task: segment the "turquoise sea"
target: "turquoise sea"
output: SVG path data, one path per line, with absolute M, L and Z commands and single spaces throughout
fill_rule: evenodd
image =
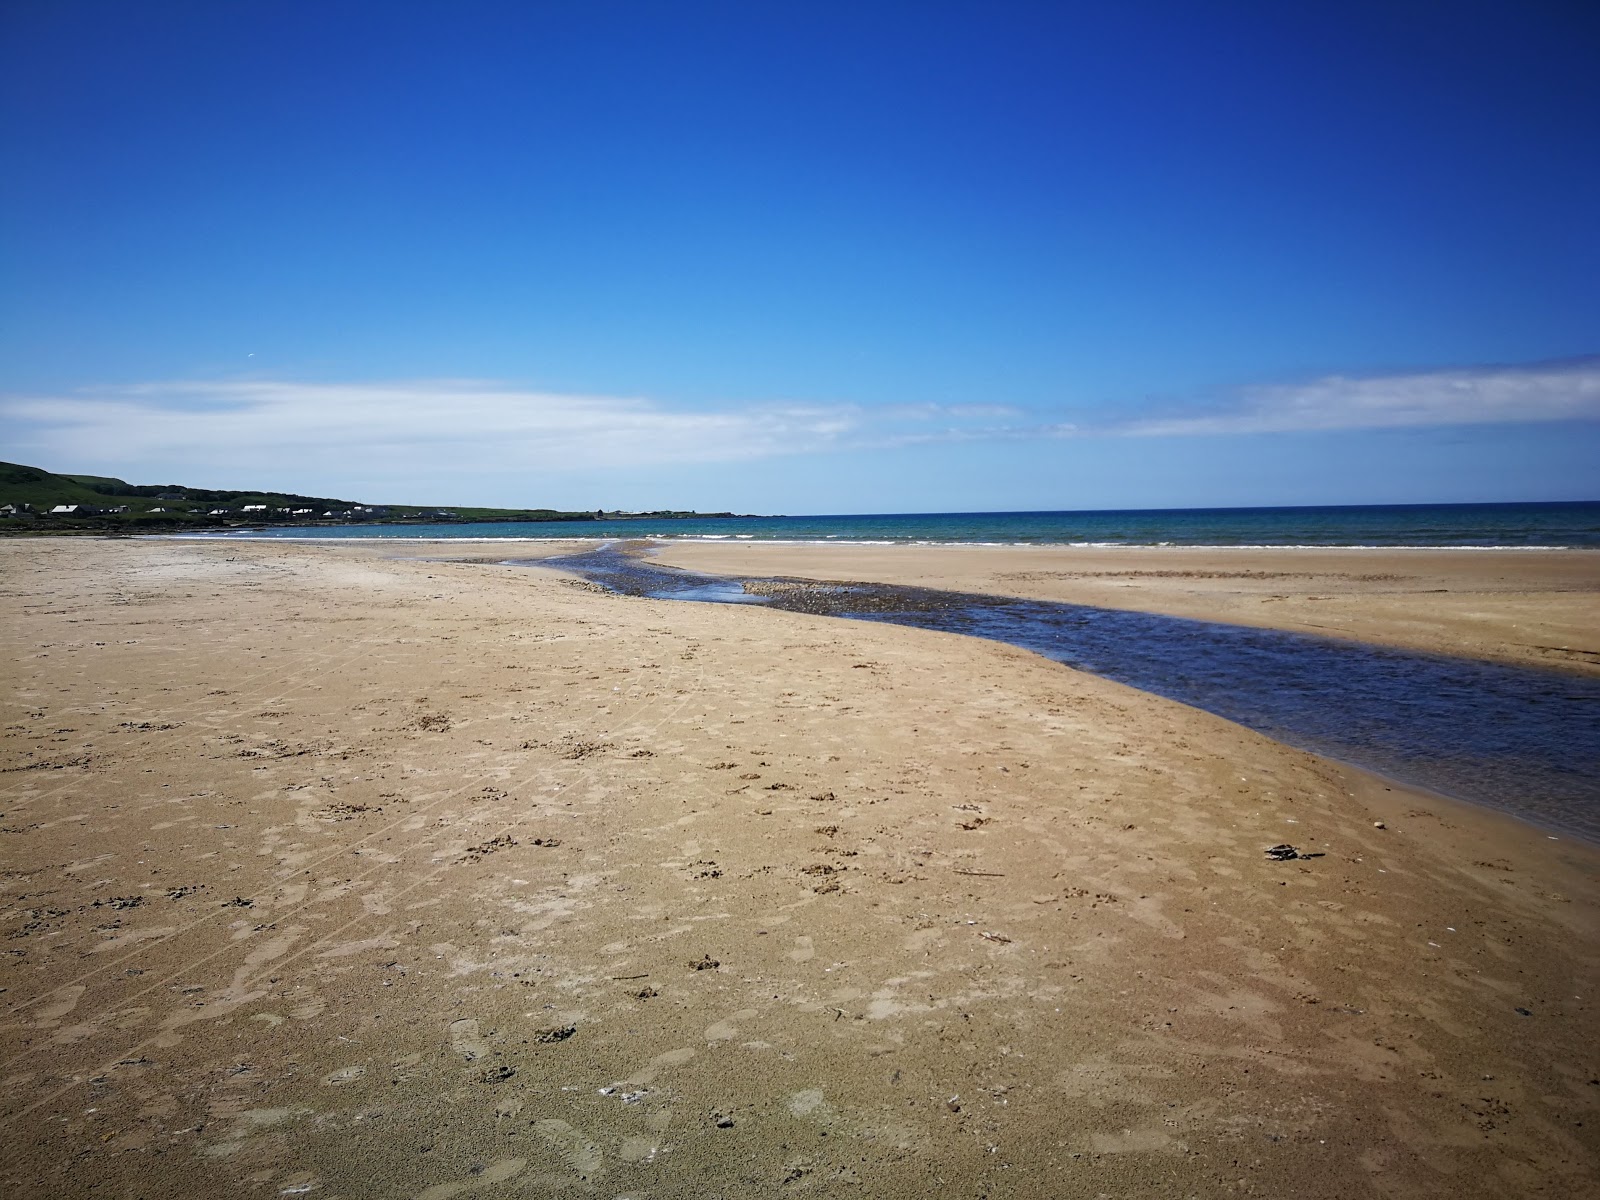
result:
M 1401 505 L 742 517 L 662 520 L 634 519 L 534 523 L 514 522 L 403 525 L 275 526 L 203 536 L 312 538 L 563 539 L 626 538 L 761 540 L 810 542 L 1244 546 L 1501 547 L 1600 547 L 1600 501 L 1555 503 Z

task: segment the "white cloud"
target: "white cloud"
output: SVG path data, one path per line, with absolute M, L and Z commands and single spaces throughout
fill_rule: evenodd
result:
M 1600 419 L 1600 357 L 1561 362 L 1452 369 L 1368 377 L 1331 376 L 1300 384 L 1277 384 L 1243 389 L 1203 414 L 1148 417 L 1109 426 L 1104 432 L 1145 436 L 1179 436 L 1328 431 Z
M 368 486 L 450 484 L 475 477 L 588 476 L 646 468 L 673 469 L 851 449 L 885 450 L 928 443 L 1141 436 L 1181 437 L 1600 419 L 1600 357 L 1554 363 L 1457 369 L 1361 378 L 1341 377 L 1242 389 L 1204 407 L 1133 417 L 1091 412 L 1042 412 L 989 403 L 954 405 L 749 404 L 712 409 L 676 407 L 644 399 L 559 394 L 460 380 L 365 383 L 246 381 L 156 383 L 55 395 L 0 397 L 8 457 L 49 467 L 200 484 L 271 482 L 336 493 L 351 479 Z
M 143 384 L 81 391 L 65 395 L 0 397 L 0 422 L 8 429 L 6 457 L 54 469 L 119 475 L 139 482 L 166 481 L 215 486 L 253 486 L 266 482 L 315 494 L 343 494 L 354 487 L 409 496 L 523 493 L 529 479 L 541 480 L 541 496 L 556 478 L 591 481 L 653 468 L 662 471 L 863 448 L 885 449 L 920 442 L 1015 436 L 994 421 L 1019 414 L 1003 406 L 919 404 L 870 408 L 845 404 L 768 403 L 710 409 L 676 408 L 644 399 L 539 392 L 479 381 L 446 380 L 369 383 L 234 381 Z
M 310 461 L 349 462 L 352 455 L 379 459 L 397 475 L 407 468 L 504 470 L 626 467 L 644 464 L 710 463 L 827 449 L 861 425 L 861 414 L 848 406 L 766 405 L 719 411 L 672 410 L 643 400 L 524 391 L 465 380 L 369 384 L 254 382 L 151 384 L 62 396 L 9 398 L 0 402 L 0 414 L 37 455 L 54 462 L 198 463 L 234 467 L 262 467 Z

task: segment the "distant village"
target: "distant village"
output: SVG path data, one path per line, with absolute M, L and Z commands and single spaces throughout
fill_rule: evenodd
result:
M 82 503 L 69 503 L 37 508 L 25 501 L 13 501 L 0 506 L 0 518 L 33 517 L 92 517 L 129 515 L 136 511 L 144 516 L 239 518 L 249 521 L 289 520 L 353 521 L 360 522 L 391 516 L 391 509 L 387 506 L 356 505 L 336 509 L 248 504 L 233 506 L 192 506 L 173 503 L 135 509 L 127 504 L 98 506 Z M 444 520 L 459 519 L 459 512 L 445 509 L 408 509 L 402 515 L 409 520 Z M 164 494 L 156 498 L 166 501 L 182 501 L 185 496 Z M 588 514 L 576 514 L 580 519 Z
M 243 516 L 258 520 L 291 517 L 303 517 L 312 519 L 359 520 L 390 515 L 387 506 L 355 506 L 346 509 L 318 511 L 312 508 L 249 504 L 233 508 L 229 507 L 197 508 L 156 506 L 140 510 L 149 514 L 200 515 L 216 517 Z M 82 504 L 59 504 L 42 511 L 46 516 L 92 516 L 129 514 L 132 509 L 129 505 L 98 507 Z M 28 503 L 14 502 L 0 506 L 0 516 L 37 515 Z M 407 517 L 455 518 L 459 513 L 443 509 L 407 511 Z

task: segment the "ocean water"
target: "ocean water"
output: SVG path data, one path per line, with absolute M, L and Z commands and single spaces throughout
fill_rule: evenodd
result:
M 1600 502 L 1408 505 L 978 513 L 740 517 L 667 520 L 641 519 L 564 522 L 273 527 L 200 536 L 292 538 L 426 538 L 479 540 L 627 538 L 909 543 L 1250 546 L 1494 547 L 1499 548 L 1600 548 Z
M 1561 672 L 1464 659 L 1287 632 L 1096 607 L 866 584 L 778 586 L 764 580 L 711 577 L 662 566 L 612 546 L 525 565 L 569 570 L 618 592 L 697 602 L 763 604 L 837 617 L 894 623 L 1003 641 L 1073 666 L 1213 713 L 1289 744 L 1372 770 L 1402 783 L 1494 808 L 1552 829 L 1600 842 L 1600 680 Z

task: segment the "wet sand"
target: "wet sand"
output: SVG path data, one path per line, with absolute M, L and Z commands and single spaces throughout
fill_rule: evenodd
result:
M 813 545 L 678 542 L 664 545 L 654 556 L 659 562 L 715 573 L 894 583 L 1145 611 L 1198 619 L 1277 628 L 1600 675 L 1600 551 L 1524 551 L 1311 549 L 1117 548 Z
M 7 692 L 0 753 L 0 1112 L 0 1188 L 8 1195 L 425 1197 L 543 1195 L 1444 1196 L 1595 1195 L 1600 1158 L 1595 849 L 1463 806 L 1403 792 L 1204 715 L 996 644 L 925 631 L 782 612 L 615 597 L 544 571 L 394 559 L 359 545 L 36 540 L 1 543 Z M 1316 857 L 1276 862 L 1263 849 L 1285 841 Z M 982 571 L 1068 570 L 1038 558 Z

